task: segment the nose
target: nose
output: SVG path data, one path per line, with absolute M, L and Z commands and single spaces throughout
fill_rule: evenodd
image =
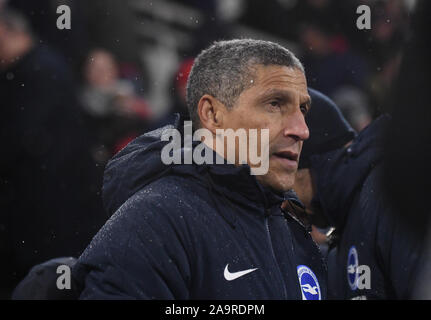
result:
M 286 119 L 284 132 L 284 136 L 293 138 L 297 141 L 301 141 L 305 140 L 309 138 L 309 129 L 305 121 L 305 119 L 303 113 L 299 110 L 293 114 L 289 115 Z

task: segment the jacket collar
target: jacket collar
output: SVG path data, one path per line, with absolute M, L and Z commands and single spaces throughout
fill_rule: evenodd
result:
M 359 189 L 371 170 L 382 160 L 383 154 L 383 132 L 390 118 L 384 115 L 377 119 L 359 134 L 348 148 L 342 148 L 319 155 L 315 155 L 311 157 L 311 173 L 316 182 L 317 193 L 313 200 L 314 204 L 318 206 L 330 224 L 337 227 L 341 227 Z
M 271 189 L 260 184 L 256 178 L 256 176 L 251 174 L 251 170 L 249 165 L 245 164 L 237 166 L 229 163 L 219 164 L 215 161 L 212 162 L 214 163 L 205 165 L 205 166 L 199 170 L 207 170 L 216 184 L 219 190 L 228 198 L 232 201 L 237 202 L 239 200 L 265 209 L 269 209 L 276 205 L 280 205 L 284 198 L 284 194 L 275 192 Z M 212 152 L 214 160 L 220 159 L 223 160 L 215 151 L 206 146 L 206 152 Z M 239 195 L 242 199 L 238 199 Z

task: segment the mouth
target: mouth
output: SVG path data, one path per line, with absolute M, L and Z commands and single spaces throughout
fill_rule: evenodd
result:
M 281 162 L 283 166 L 287 169 L 297 169 L 299 157 L 299 154 L 291 151 L 280 151 L 282 152 L 277 152 L 273 154 L 274 157 Z

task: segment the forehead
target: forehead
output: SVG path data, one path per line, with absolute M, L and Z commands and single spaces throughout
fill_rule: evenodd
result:
M 252 67 L 252 76 L 250 81 L 254 84 L 249 88 L 257 94 L 261 93 L 270 89 L 278 89 L 292 91 L 299 93 L 301 95 L 308 95 L 306 78 L 303 72 L 297 68 L 294 68 L 285 66 L 271 65 L 267 66 L 261 65 L 256 65 Z

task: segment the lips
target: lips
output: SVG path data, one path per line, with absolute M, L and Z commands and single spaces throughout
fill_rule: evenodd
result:
M 280 158 L 282 158 L 293 161 L 297 162 L 299 157 L 298 153 L 296 153 L 289 151 L 283 151 L 281 152 L 276 152 L 274 155 Z
M 278 160 L 279 160 L 286 169 L 296 169 L 298 164 L 299 154 L 291 151 L 281 151 L 273 154 L 276 158 Z

